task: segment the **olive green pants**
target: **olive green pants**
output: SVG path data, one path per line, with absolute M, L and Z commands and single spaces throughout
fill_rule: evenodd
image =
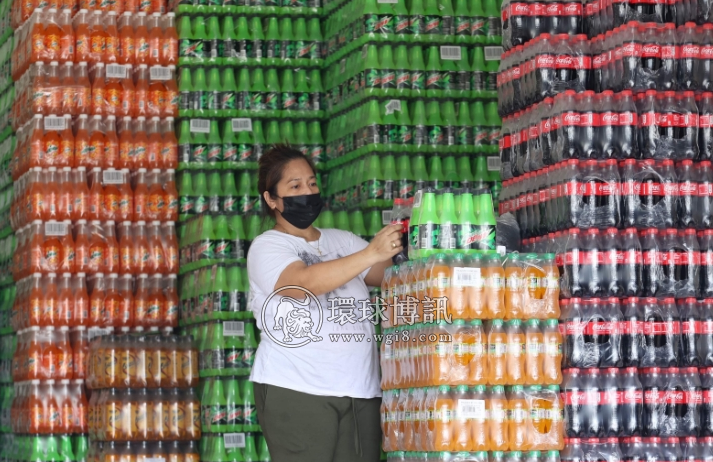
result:
M 254 387 L 258 419 L 267 442 L 272 462 L 379 462 L 381 441 L 380 414 L 381 398 L 367 399 L 321 396 L 308 394 L 272 385 L 255 383 Z

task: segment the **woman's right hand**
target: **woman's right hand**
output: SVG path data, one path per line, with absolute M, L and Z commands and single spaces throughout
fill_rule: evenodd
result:
M 377 263 L 388 260 L 403 250 L 401 239 L 402 233 L 401 234 L 402 224 L 390 224 L 381 229 L 373 238 L 365 250 L 371 254 Z

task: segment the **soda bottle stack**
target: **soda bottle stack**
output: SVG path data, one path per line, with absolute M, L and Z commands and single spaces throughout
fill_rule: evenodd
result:
M 96 462 L 123 455 L 136 457 L 169 458 L 186 462 L 200 461 L 198 442 L 201 436 L 201 403 L 195 387 L 199 385 L 198 370 L 198 352 L 195 348 L 193 338 L 187 335 L 173 335 L 170 328 L 161 333 L 157 331 L 129 333 L 126 329 L 119 335 L 98 335 L 91 340 L 87 352 L 87 388 L 91 391 L 89 400 L 84 402 L 86 409 L 86 423 L 90 443 L 87 460 Z
M 438 452 L 462 453 L 463 460 L 477 460 L 480 452 L 494 451 L 490 457 L 501 451 L 536 451 L 535 458 L 559 459 L 559 450 L 564 448 L 563 404 L 560 400 L 562 337 L 559 330 L 559 275 L 554 254 L 513 254 L 504 259 L 495 253 L 455 251 L 407 261 L 387 269 L 381 291 L 384 315 L 384 337 L 381 343 L 382 387 L 385 391 L 382 406 L 383 445 L 386 451 L 426 452 L 428 459 L 450 460 Z

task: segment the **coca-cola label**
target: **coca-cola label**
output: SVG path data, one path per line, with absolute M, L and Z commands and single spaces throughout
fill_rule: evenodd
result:
M 704 390 L 701 392 L 702 398 L 702 402 L 708 404 L 709 404 L 713 403 L 713 390 Z
M 641 46 L 641 52 L 640 56 L 643 58 L 653 58 L 661 56 L 661 45 L 654 43 L 646 43 Z
M 664 392 L 660 390 L 656 389 L 650 390 L 644 390 L 643 395 L 643 399 L 644 403 L 649 404 L 658 404 L 663 400 L 664 396 Z
M 685 44 L 680 46 L 680 58 L 685 59 L 698 59 L 700 55 L 701 48 L 699 45 L 691 44 Z
M 684 196 L 698 196 L 698 184 L 688 181 L 690 182 L 684 182 L 679 184 L 679 195 Z
M 591 183 L 586 183 L 586 188 L 584 194 L 588 196 L 594 195 L 598 196 L 602 196 L 619 195 L 619 183 Z
M 680 322 L 674 321 L 667 321 L 663 322 L 644 322 L 644 335 L 678 335 L 681 333 Z
M 660 183 L 648 182 L 647 183 L 639 184 L 639 191 L 634 194 L 640 195 L 647 196 L 664 196 L 664 185 Z M 637 189 L 635 184 L 634 188 Z
M 710 128 L 713 124 L 713 117 L 709 114 L 700 114 L 698 118 L 698 124 L 699 128 Z
M 690 320 L 681 321 L 681 330 L 683 335 L 696 334 L 700 334 L 702 327 L 700 321 Z
M 635 320 L 631 320 L 627 321 L 620 322 L 620 333 L 624 335 L 638 335 L 643 333 L 644 329 L 644 322 Z
M 600 117 L 601 121 L 601 125 L 606 126 L 615 126 L 619 125 L 619 114 L 615 112 L 603 112 Z
M 615 335 L 619 333 L 618 322 L 610 322 L 592 322 L 586 323 L 583 332 L 584 335 Z
M 583 334 L 588 323 L 579 321 L 569 321 L 565 323 L 565 335 L 571 336 L 574 335 L 579 335 Z
M 621 54 L 622 57 L 641 57 L 642 53 L 642 45 L 637 43 L 632 42 L 628 42 L 621 47 L 616 50 Z
M 634 388 L 623 390 L 620 394 L 622 400 L 619 404 L 639 404 L 643 403 L 643 390 Z
M 555 59 L 555 69 L 561 69 L 574 68 L 575 64 L 574 63 L 574 57 L 567 55 L 558 55 Z
M 529 16 L 529 5 L 526 3 L 510 3 L 509 14 L 511 17 L 518 16 Z
M 638 117 L 637 113 L 633 112 L 622 112 L 618 114 L 618 119 L 617 121 L 619 126 L 636 126 L 638 122 Z
M 641 264 L 643 260 L 642 252 L 638 250 L 634 249 L 627 250 L 621 251 L 617 253 L 617 257 L 622 259 L 618 263 L 625 264 Z
M 565 3 L 562 8 L 562 15 L 567 16 L 582 16 L 583 13 L 582 4 L 578 2 L 573 3 Z
M 611 390 L 606 390 L 600 393 L 600 399 L 599 397 L 600 404 L 605 405 L 615 405 L 621 403 L 622 399 L 621 394 L 617 389 L 609 389 Z
M 561 16 L 563 13 L 563 4 L 554 2 L 550 3 L 548 3 L 545 10 L 545 15 L 551 17 L 557 16 Z
M 679 59 L 679 55 L 680 53 L 679 48 L 675 45 L 665 44 L 660 46 L 661 59 Z

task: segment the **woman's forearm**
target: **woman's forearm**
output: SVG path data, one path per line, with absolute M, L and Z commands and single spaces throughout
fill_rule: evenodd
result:
M 373 253 L 365 249 L 348 256 L 330 261 L 307 265 L 302 262 L 296 262 L 289 265 L 281 274 L 275 286 L 274 290 L 287 286 L 297 286 L 308 290 L 317 296 L 327 293 L 345 284 L 378 262 L 375 258 Z M 294 295 L 285 290 L 284 295 L 295 296 L 301 298 L 305 296 L 296 289 Z

